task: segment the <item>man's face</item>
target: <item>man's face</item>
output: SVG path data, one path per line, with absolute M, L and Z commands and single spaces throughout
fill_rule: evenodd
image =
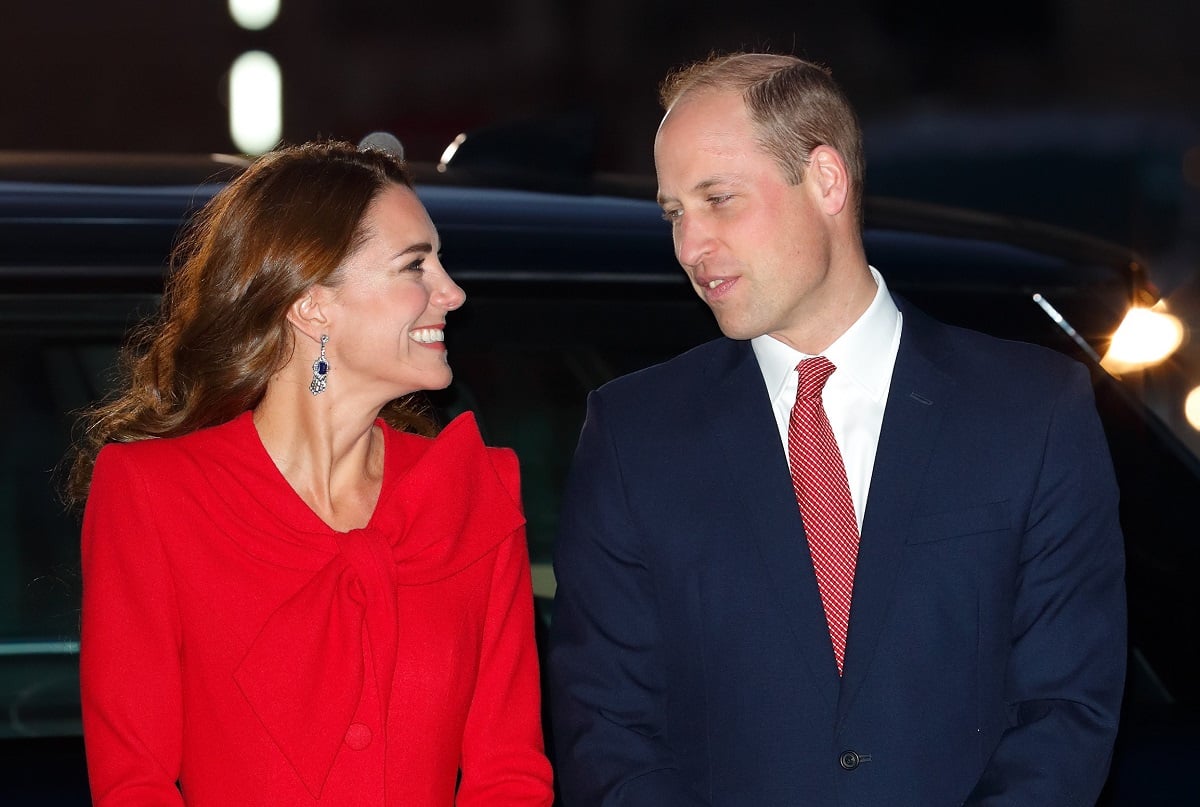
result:
M 666 219 L 671 223 L 676 255 L 700 297 L 711 307 L 723 334 L 739 340 L 770 334 L 794 344 L 787 334 L 806 331 L 806 318 L 819 313 L 831 261 L 832 226 L 822 207 L 819 184 L 806 169 L 804 183 L 789 185 L 775 159 L 763 151 L 739 93 L 701 90 L 678 101 L 668 112 L 658 130 L 654 149 L 660 201 Z

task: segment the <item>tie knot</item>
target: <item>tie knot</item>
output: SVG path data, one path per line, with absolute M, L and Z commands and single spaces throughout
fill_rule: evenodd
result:
M 802 360 L 797 366 L 798 378 L 797 398 L 814 398 L 819 397 L 825 384 L 836 368 L 828 359 L 822 356 L 818 356 Z

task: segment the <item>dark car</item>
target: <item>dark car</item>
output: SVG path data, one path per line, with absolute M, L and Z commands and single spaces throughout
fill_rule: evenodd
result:
M 125 331 L 155 307 L 172 245 L 189 218 L 242 164 L 239 159 L 0 154 L 0 350 L 5 362 L 0 464 L 0 805 L 87 804 L 78 694 L 79 524 L 56 497 L 75 412 L 112 388 L 117 348 Z M 1188 804 L 1199 793 L 1189 762 L 1200 746 L 1200 598 L 1197 594 L 1200 461 L 1186 436 L 1164 422 L 1156 395 L 1183 388 L 1170 362 L 1115 375 L 1099 363 L 1114 332 L 1132 306 L 1150 306 L 1157 296 L 1145 266 L 1129 250 L 1028 222 L 875 198 L 867 201 L 867 255 L 895 291 L 944 321 L 1054 347 L 1089 366 L 1122 490 L 1121 509 L 1127 544 L 1130 621 L 1130 664 L 1124 720 L 1104 805 Z M 610 378 L 657 362 L 718 334 L 712 316 L 693 293 L 673 257 L 670 235 L 647 183 L 611 180 L 545 190 L 490 187 L 476 177 L 418 167 L 418 190 L 440 232 L 444 264 L 468 294 L 467 306 L 451 315 L 446 337 L 456 381 L 430 399 L 442 419 L 473 409 L 488 442 L 515 447 L 520 458 L 540 629 L 549 624 L 554 583 L 549 563 L 563 478 L 581 425 L 587 392 Z

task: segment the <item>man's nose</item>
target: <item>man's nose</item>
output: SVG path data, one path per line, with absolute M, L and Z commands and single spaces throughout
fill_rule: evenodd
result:
M 706 226 L 700 220 L 683 218 L 679 221 L 675 234 L 676 255 L 681 265 L 689 268 L 698 265 L 712 249 L 713 239 L 711 229 Z

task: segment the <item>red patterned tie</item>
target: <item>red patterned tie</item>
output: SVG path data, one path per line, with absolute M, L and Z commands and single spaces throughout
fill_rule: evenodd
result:
M 796 401 L 791 414 L 788 433 L 788 450 L 794 488 L 806 533 L 839 673 L 842 672 L 859 534 L 843 461 L 826 415 L 821 396 L 824 385 L 836 368 L 828 359 L 820 356 L 802 360 L 797 367 L 798 385 Z

